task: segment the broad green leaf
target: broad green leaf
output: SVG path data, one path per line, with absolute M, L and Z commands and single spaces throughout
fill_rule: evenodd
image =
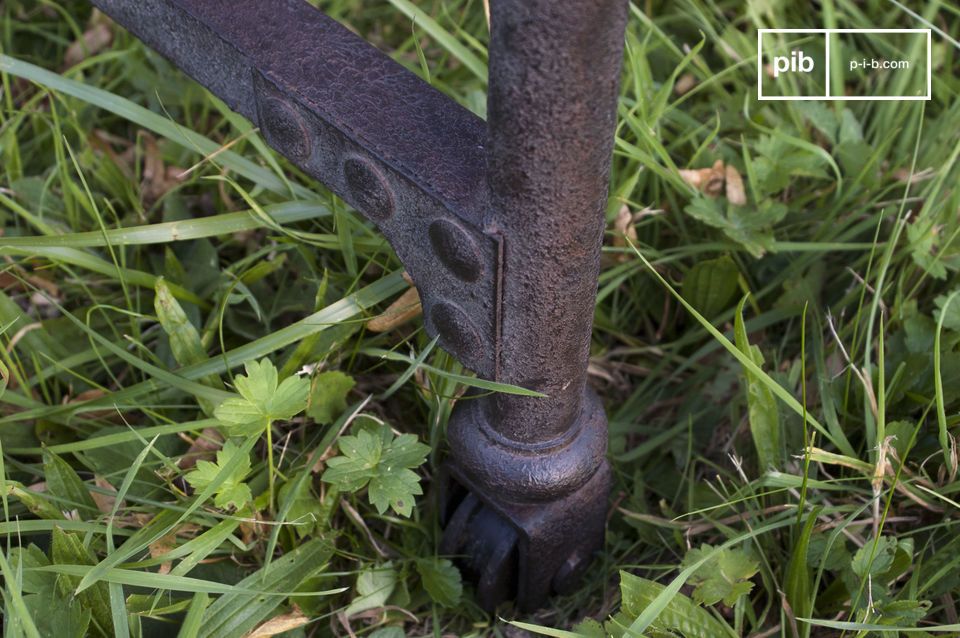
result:
M 773 225 L 782 220 L 788 209 L 780 202 L 765 200 L 758 206 L 750 204 L 743 206 L 732 205 L 720 199 L 714 199 L 698 194 L 684 209 L 685 213 L 708 225 L 722 230 L 725 235 L 740 245 L 752 255 L 758 258 L 772 248 L 774 242 Z
M 206 359 L 207 357 L 201 343 L 200 335 L 183 310 L 180 304 L 172 294 L 165 280 L 161 277 L 157 281 L 155 289 L 154 309 L 163 328 L 169 339 L 172 352 L 177 363 L 181 365 L 189 365 Z
M 862 127 L 855 115 L 849 108 L 844 108 L 841 114 L 841 118 L 838 131 L 838 143 L 859 142 L 863 141 L 863 132 Z
M 384 606 L 396 588 L 398 579 L 398 574 L 392 563 L 388 561 L 381 565 L 367 568 L 358 575 L 356 585 L 356 594 L 347 608 L 343 612 L 346 617 L 350 617 L 368 610 Z
M 63 511 L 67 511 L 75 509 L 86 510 L 87 514 L 97 511 L 96 505 L 89 491 L 74 469 L 65 461 L 57 455 L 45 449 L 43 456 L 44 462 L 44 471 L 47 487 L 51 494 L 59 500 L 54 504 Z
M 273 420 L 288 420 L 306 408 L 309 389 L 309 381 L 293 375 L 278 384 L 278 371 L 269 359 L 264 358 L 260 361 L 248 361 L 245 365 L 246 375 L 237 375 L 234 381 L 240 396 L 226 399 L 215 409 L 215 416 L 230 428 L 231 434 L 242 435 L 252 435 L 261 433 Z
M 943 318 L 942 327 L 956 331 L 960 331 L 960 303 L 954 303 L 946 304 L 953 294 L 942 294 L 933 299 L 937 309 L 933 317 L 938 320 L 938 322 L 942 314 Z M 948 311 L 944 315 L 944 307 Z
M 773 130 L 770 135 L 763 135 L 755 145 L 757 156 L 754 160 L 754 173 L 757 181 L 754 185 L 762 197 L 768 197 L 776 194 L 783 190 L 797 177 L 805 177 L 825 180 L 828 176 L 825 169 L 828 165 L 839 174 L 838 168 L 832 163 L 833 159 L 822 148 L 793 136 L 788 135 L 780 131 Z
M 295 590 L 306 580 L 324 571 L 333 552 L 333 547 L 328 540 L 318 538 L 305 543 L 252 574 L 238 583 L 238 587 L 266 591 L 290 592 Z M 284 602 L 284 597 L 242 592 L 224 594 L 207 608 L 199 634 L 199 638 L 231 638 L 244 635 L 270 616 L 279 605 Z
M 884 601 L 876 605 L 876 610 L 879 617 L 876 621 L 884 625 L 913 627 L 928 614 L 932 606 L 931 602 L 927 600 L 903 599 L 904 600 Z
M 80 582 L 80 577 L 61 575 L 57 581 L 62 596 L 67 597 L 76 595 L 83 607 L 91 612 L 94 627 L 99 635 L 112 636 L 114 632 L 108 587 L 105 582 L 98 582 L 76 594 L 74 593 Z M 53 531 L 51 556 L 53 565 L 73 565 L 92 566 L 96 564 L 96 558 L 92 551 L 85 547 L 76 535 L 56 527 Z
M 369 483 L 369 500 L 382 515 L 390 506 L 401 516 L 410 516 L 414 502 L 414 496 L 422 494 L 419 478 L 410 470 L 422 464 L 431 448 L 418 442 L 415 435 L 405 434 L 395 438 L 389 428 L 383 427 L 378 435 L 367 430 L 360 430 L 356 436 L 342 436 L 337 443 L 342 455 L 329 459 L 322 480 L 334 484 L 341 490 L 351 492 L 361 489 Z
M 195 469 L 184 475 L 187 482 L 197 490 L 203 490 L 212 484 L 217 478 L 222 469 L 237 455 L 241 456 L 240 461 L 218 487 L 215 492 L 214 505 L 224 509 L 231 507 L 238 509 L 252 501 L 252 494 L 248 485 L 243 482 L 251 470 L 251 464 L 248 453 L 244 452 L 238 444 L 232 441 L 227 441 L 221 450 L 217 451 L 217 463 L 204 460 L 197 461 Z
M 778 468 L 782 465 L 780 423 L 777 402 L 771 390 L 749 368 L 744 368 L 744 373 L 751 435 L 757 452 L 760 469 L 764 472 L 770 468 Z M 749 343 L 743 318 L 743 309 L 747 298 L 743 297 L 738 307 L 735 318 L 735 342 L 738 349 L 758 367 L 762 366 L 764 362 L 763 357 L 758 347 Z
M 51 590 L 40 593 L 24 596 L 23 600 L 34 621 L 35 625 L 41 636 L 53 638 L 85 638 L 90 635 L 90 625 L 92 616 L 90 610 L 84 609 L 79 599 L 69 594 L 65 595 L 55 590 Z M 46 574 L 52 578 L 56 578 L 55 574 Z
M 455 607 L 460 604 L 463 586 L 460 573 L 450 560 L 446 559 L 429 558 L 417 560 L 416 567 L 421 579 L 424 588 L 434 602 L 445 607 Z
M 699 310 L 705 317 L 714 317 L 726 308 L 735 295 L 738 285 L 739 272 L 735 263 L 729 256 L 725 255 L 715 259 L 700 261 L 687 273 L 683 280 L 682 291 L 686 300 Z
M 861 580 L 865 580 L 868 576 L 877 577 L 893 567 L 894 558 L 898 543 L 896 538 L 889 536 L 881 536 L 874 542 L 868 542 L 855 553 L 851 565 L 851 569 Z
M 329 424 L 336 420 L 347 408 L 347 395 L 356 383 L 352 377 L 340 371 L 325 371 L 312 378 L 307 415 L 318 423 L 324 425 Z
M 415 501 L 414 497 L 423 493 L 418 476 L 409 469 L 392 467 L 388 465 L 370 479 L 368 492 L 370 501 L 382 515 L 390 507 L 398 514 L 402 516 L 410 516 Z
M 309 470 L 305 470 L 285 482 L 278 492 L 281 516 L 280 522 L 293 525 L 298 537 L 302 538 L 312 533 L 319 522 L 326 520 L 325 509 L 320 499 L 313 495 L 310 488 Z
M 34 571 L 34 568 L 48 566 L 50 561 L 40 548 L 31 543 L 28 547 L 14 547 L 9 550 L 9 563 L 14 573 L 20 574 L 20 587 L 23 593 L 40 593 L 51 592 L 56 589 L 56 575 Z
M 708 544 L 688 551 L 682 564 L 685 567 L 708 559 L 695 570 L 688 582 L 696 586 L 692 596 L 699 604 L 714 605 L 722 601 L 727 607 L 732 607 L 741 596 L 749 593 L 754 585 L 748 580 L 756 574 L 759 568 L 758 562 L 745 550 L 730 548 L 717 550 Z
M 703 608 L 698 606 L 687 597 L 680 593 L 676 593 L 657 615 L 650 628 L 680 631 L 685 638 L 719 638 L 733 635 L 732 631 Z M 631 619 L 640 615 L 666 588 L 661 584 L 621 571 L 621 588 L 622 610 Z

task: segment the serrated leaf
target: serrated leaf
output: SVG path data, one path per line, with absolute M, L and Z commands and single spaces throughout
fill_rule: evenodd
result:
M 307 415 L 319 424 L 330 424 L 346 410 L 348 393 L 354 387 L 356 382 L 351 376 L 339 371 L 327 371 L 314 376 L 310 388 L 309 405 L 307 409 Z
M 412 510 L 415 495 L 422 494 L 418 476 L 410 470 L 422 464 L 430 450 L 429 446 L 419 443 L 413 434 L 405 434 L 395 439 L 388 427 L 382 427 L 378 434 L 361 429 L 356 436 L 342 436 L 337 443 L 342 455 L 329 459 L 322 480 L 335 485 L 342 491 L 354 492 L 369 484 L 369 500 L 382 515 L 390 506 L 400 515 L 409 516 Z
M 889 536 L 882 536 L 875 542 L 868 542 L 854 554 L 851 566 L 852 572 L 863 580 L 870 576 L 877 576 L 884 573 L 893 566 L 894 557 L 898 544 L 897 539 Z
M 677 592 L 659 612 L 650 628 L 663 631 L 678 631 L 686 638 L 717 638 L 734 635 L 732 631 L 703 608 L 698 606 L 683 594 Z M 665 589 L 664 585 L 621 571 L 621 588 L 622 610 L 630 621 L 639 616 L 658 596 Z
M 291 376 L 281 382 L 266 405 L 266 411 L 271 419 L 282 420 L 289 420 L 306 408 L 310 385 L 307 380 L 296 376 Z
M 724 205 L 723 200 L 698 195 L 684 209 L 685 213 L 710 226 L 720 229 L 731 239 L 740 245 L 755 257 L 760 257 L 772 247 L 774 239 L 772 227 L 786 215 L 787 209 L 782 203 L 766 200 L 758 206 L 744 206 Z
M 711 556 L 687 581 L 694 585 L 693 599 L 704 605 L 713 605 L 722 602 L 729 607 L 733 606 L 738 598 L 752 590 L 752 584 L 747 580 L 757 573 L 759 565 L 747 551 L 736 549 L 715 550 L 711 545 L 703 545 L 699 548 L 690 549 L 684 558 L 683 565 L 687 566 L 699 562 L 707 556 Z
M 459 571 L 450 560 L 431 558 L 418 560 L 416 566 L 424 588 L 434 602 L 445 607 L 454 607 L 460 604 L 462 593 L 462 579 Z
M 252 404 L 265 407 L 272 396 L 278 385 L 278 373 L 272 362 L 266 358 L 259 361 L 249 361 L 245 363 L 246 375 L 237 375 L 234 380 L 235 387 L 240 394 Z
M 252 496 L 249 486 L 242 482 L 251 470 L 251 463 L 249 457 L 238 444 L 228 440 L 223 447 L 217 453 L 217 463 L 204 460 L 198 461 L 194 469 L 185 475 L 185 479 L 194 489 L 202 490 L 210 485 L 214 481 L 221 470 L 237 455 L 241 456 L 239 463 L 218 488 L 215 492 L 214 505 L 224 509 L 231 507 L 239 509 L 252 500 Z
M 381 515 L 391 506 L 394 511 L 402 516 L 411 516 L 414 502 L 414 496 L 422 495 L 422 489 L 419 483 L 419 477 L 409 469 L 385 469 L 369 480 L 369 499 Z
M 282 512 L 286 511 L 284 522 L 293 525 L 298 537 L 302 538 L 313 532 L 319 522 L 326 521 L 325 508 L 321 500 L 311 493 L 309 476 L 305 477 L 301 473 L 291 478 L 280 487 L 278 499 Z
M 890 626 L 913 627 L 926 616 L 932 605 L 930 601 L 908 599 L 883 602 L 875 606 L 878 613 L 877 623 Z
M 356 593 L 349 606 L 343 612 L 348 618 L 359 613 L 384 606 L 396 587 L 398 580 L 398 575 L 392 563 L 388 561 L 384 564 L 366 569 L 357 576 Z
M 248 361 L 245 365 L 246 375 L 237 375 L 233 381 L 240 396 L 226 399 L 215 410 L 215 417 L 229 427 L 231 434 L 244 436 L 256 434 L 263 431 L 274 420 L 288 420 L 306 408 L 309 381 L 293 375 L 278 384 L 278 371 L 269 359 L 264 358 L 260 361 Z

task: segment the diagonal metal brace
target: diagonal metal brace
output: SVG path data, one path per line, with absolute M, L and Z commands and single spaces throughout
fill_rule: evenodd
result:
M 482 218 L 488 208 L 484 146 L 486 123 L 332 19 L 301 0 L 264 1 L 260 0 L 93 0 L 96 5 L 259 127 L 267 142 L 312 177 L 319 180 L 372 221 L 388 239 L 420 291 L 427 331 L 440 337 L 440 344 L 479 375 L 495 377 L 496 314 L 499 238 L 481 231 Z

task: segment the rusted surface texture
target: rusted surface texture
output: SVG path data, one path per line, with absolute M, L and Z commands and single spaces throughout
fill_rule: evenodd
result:
M 303 0 L 93 0 L 95 4 L 257 125 L 267 142 L 370 219 L 388 239 L 419 289 L 428 334 L 440 336 L 440 344 L 480 376 L 541 391 L 548 398 L 522 398 L 505 394 L 464 398 L 455 407 L 448 428 L 450 456 L 442 482 L 443 552 L 466 555 L 464 568 L 477 579 L 479 600 L 489 608 L 514 594 L 525 609 L 540 606 L 551 592 L 568 590 L 602 541 L 610 471 L 606 459 L 606 421 L 601 402 L 585 385 L 616 113 L 617 89 L 627 11 L 627 0 L 583 0 L 572 4 L 546 0 L 491 0 L 489 123 L 485 123 Z
M 147 0 L 93 0 L 95 4 L 260 127 L 269 143 L 372 220 L 389 240 L 420 290 L 428 332 L 440 335 L 442 345 L 478 373 L 491 379 L 495 374 L 497 239 L 484 234 L 479 226 L 488 201 L 483 147 L 486 128 L 482 121 L 344 27 L 301 0 Z

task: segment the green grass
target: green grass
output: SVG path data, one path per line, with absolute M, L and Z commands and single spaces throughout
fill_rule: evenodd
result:
M 406 288 L 397 258 L 372 226 L 273 152 L 243 120 L 121 29 L 111 25 L 112 42 L 67 68 L 64 57 L 92 23 L 87 3 L 15 0 L 0 4 L 0 309 L 2 560 L 5 635 L 240 636 L 275 616 L 297 625 L 287 636 L 516 636 L 527 630 L 557 636 L 831 636 L 960 635 L 960 485 L 957 444 L 960 409 L 960 301 L 960 6 L 944 2 L 826 0 L 822 3 L 654 1 L 631 5 L 604 258 L 596 312 L 591 381 L 606 402 L 615 479 L 605 547 L 579 591 L 527 616 L 506 605 L 491 619 L 476 606 L 470 586 L 437 550 L 439 529 L 428 492 L 445 451 L 444 428 L 456 396 L 475 380 L 425 334 L 419 319 L 378 334 L 365 327 Z M 757 102 L 756 28 L 933 28 L 933 99 L 928 102 Z M 317 3 L 465 106 L 484 115 L 487 28 L 478 0 L 369 3 L 339 0 Z M 694 193 L 679 171 L 711 167 L 717 159 L 737 168 L 746 187 L 743 207 Z M 863 74 L 847 88 L 866 95 L 897 87 Z M 614 228 L 622 206 L 635 216 L 627 240 Z M 273 381 L 286 399 L 271 403 Z M 896 55 L 897 39 L 879 54 Z

